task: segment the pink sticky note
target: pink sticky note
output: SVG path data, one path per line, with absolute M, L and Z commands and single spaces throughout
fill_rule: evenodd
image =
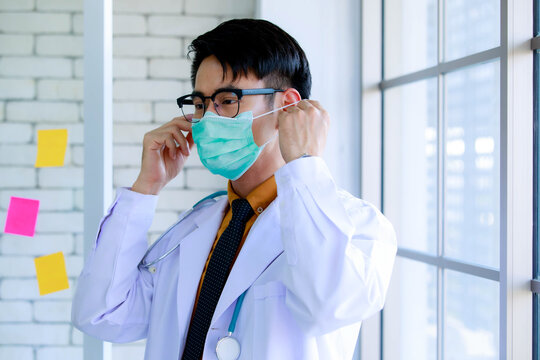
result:
M 11 197 L 10 200 L 4 232 L 14 234 L 34 237 L 36 222 L 39 208 L 39 200 L 28 199 L 16 197 Z

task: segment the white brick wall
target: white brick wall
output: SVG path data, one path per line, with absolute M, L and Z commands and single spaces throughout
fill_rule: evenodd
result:
M 34 5 L 32 0 L 3 0 L 0 4 L 0 10 L 4 11 L 5 10 L 32 10 Z
M 27 99 L 35 97 L 35 83 L 33 79 L 0 79 L 0 98 L 7 99 Z
M 62 56 L 83 56 L 83 45 L 82 36 L 49 35 L 36 36 L 36 53 L 39 55 Z
M 14 35 L 0 34 L 0 55 L 28 55 L 32 53 L 33 48 L 34 44 L 34 40 L 33 36 L 29 35 Z
M 69 102 L 56 102 L 34 101 L 14 101 L 7 103 L 6 116 L 10 121 L 35 122 L 41 122 L 45 121 L 54 122 L 75 122 L 79 121 L 79 105 Z
M 0 359 L 35 360 L 82 359 L 82 334 L 70 324 L 71 301 L 77 278 L 83 265 L 83 179 L 84 157 L 82 108 L 83 94 L 83 0 L 0 0 L 0 230 L 3 230 L 9 198 L 15 196 L 40 199 L 40 207 L 35 236 L 31 238 L 0 233 Z M 174 99 L 190 91 L 190 61 L 186 58 L 187 47 L 193 38 L 229 18 L 253 16 L 255 0 L 113 0 L 114 58 L 113 62 L 114 176 L 114 187 L 131 186 L 138 175 L 142 150 L 141 143 L 144 133 L 180 115 Z M 151 241 L 178 219 L 179 213 L 213 191 L 224 189 L 227 182 L 203 169 L 195 149 L 183 170 L 163 191 L 149 235 Z M 70 289 L 40 297 L 35 277 L 34 258 L 60 251 L 64 253 Z M 35 169 L 37 130 L 68 128 L 68 146 L 64 167 Z M 143 359 L 144 340 L 130 344 L 113 345 L 113 360 Z
M 61 78 L 69 78 L 72 74 L 72 61 L 69 59 L 53 57 L 35 57 L 5 56 L 0 59 L 0 76 L 7 77 L 38 77 Z
M 0 301 L 0 307 L 2 308 L 2 312 L 0 312 L 0 322 L 32 322 L 32 306 L 30 302 L 24 301 Z
M 0 14 L 0 31 L 7 33 L 69 33 L 71 26 L 71 18 L 69 14 L 40 13 L 36 12 L 6 12 Z
M 6 346 L 0 346 L 0 359 L 6 359 L 29 360 L 34 360 L 34 350 L 30 347 L 24 346 L 26 347 L 16 346 L 18 347 Z
M 9 123 L 7 124 L 2 124 L 0 135 L 0 142 L 5 144 L 10 143 L 25 143 L 29 142 L 32 138 L 33 134 L 33 127 L 29 124 L 17 124 Z
M 35 320 L 39 322 L 69 322 L 71 317 L 71 301 L 43 301 L 34 303 L 34 312 L 33 312 Z
M 200 34 L 212 29 L 219 23 L 216 18 L 208 17 L 177 16 L 176 16 L 150 16 L 148 20 L 149 22 L 149 33 L 152 35 L 180 35 L 196 37 Z
M 0 344 L 17 345 L 17 344 L 34 345 L 67 345 L 69 341 L 69 325 L 63 324 L 40 324 L 34 323 L 22 324 L 17 323 L 13 324 L 0 324 L 0 332 L 2 335 L 0 338 Z
M 79 101 L 83 100 L 83 80 L 47 80 L 39 80 L 37 86 L 37 95 L 38 99 L 49 100 L 70 100 Z

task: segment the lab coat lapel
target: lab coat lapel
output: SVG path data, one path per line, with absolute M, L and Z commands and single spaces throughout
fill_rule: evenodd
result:
M 181 334 L 186 334 L 189 324 L 196 294 L 203 269 L 219 228 L 222 222 L 228 201 L 226 197 L 220 199 L 214 204 L 207 207 L 194 216 L 193 222 L 197 228 L 186 236 L 181 242 L 179 249 L 179 273 L 177 289 L 178 309 L 178 322 Z
M 225 311 L 244 291 L 250 287 L 253 283 L 275 258 L 283 252 L 283 248 L 280 239 L 279 215 L 278 210 L 277 201 L 273 201 L 262 214 L 258 216 L 249 233 L 230 273 L 214 313 L 211 324 L 213 325 Z

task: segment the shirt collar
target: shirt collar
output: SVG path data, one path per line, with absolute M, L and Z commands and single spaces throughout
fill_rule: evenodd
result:
M 257 216 L 265 210 L 272 201 L 276 198 L 277 194 L 277 187 L 274 175 L 273 175 L 260 184 L 248 194 L 246 198 L 250 204 L 254 212 Z M 232 187 L 232 183 L 229 179 L 228 186 L 228 197 L 229 205 L 231 205 L 233 200 L 240 198 L 240 195 L 236 194 Z

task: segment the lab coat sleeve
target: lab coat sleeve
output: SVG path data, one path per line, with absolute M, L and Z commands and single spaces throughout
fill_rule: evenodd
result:
M 282 280 L 287 290 L 286 304 L 299 325 L 308 334 L 319 335 L 361 321 L 377 312 L 383 307 L 397 248 L 395 232 L 389 221 L 371 204 L 355 197 L 337 187 L 323 159 L 315 156 L 293 160 L 275 172 L 281 223 L 281 237 L 287 262 Z
M 146 195 L 134 192 L 126 188 L 119 188 L 115 200 L 103 218 L 98 228 L 98 234 L 91 252 L 88 256 L 78 281 L 72 307 L 72 321 L 75 327 L 88 334 L 103 340 L 113 342 L 125 342 L 134 341 L 146 337 L 153 290 L 153 279 L 148 271 L 138 269 L 138 264 L 147 249 L 147 232 L 152 222 L 158 197 L 154 195 Z

